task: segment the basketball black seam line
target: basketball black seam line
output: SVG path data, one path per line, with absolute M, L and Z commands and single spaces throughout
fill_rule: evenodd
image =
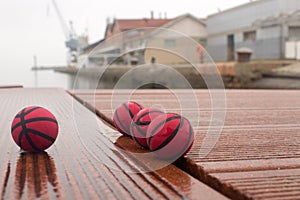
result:
M 139 105 L 137 106 L 141 109 L 140 110 L 144 109 L 142 108 L 144 107 L 139 104 L 135 102 L 131 102 L 133 103 L 137 105 Z
M 24 113 L 24 115 L 26 115 L 38 109 L 43 108 L 41 107 L 38 106 L 34 107 Z
M 191 124 L 187 121 L 187 122 L 189 126 L 189 137 L 187 142 L 181 151 L 177 152 L 179 153 L 177 154 L 172 157 L 166 160 L 170 160 L 171 161 L 175 159 L 176 158 L 178 159 L 179 158 L 179 154 L 180 154 L 184 153 L 187 149 L 187 145 L 190 144 L 191 139 L 192 135 L 192 128 Z M 182 151 L 183 150 L 185 151 Z
M 172 141 L 172 140 L 177 134 L 181 127 L 183 126 L 184 122 L 183 118 L 181 116 L 180 121 L 180 122 L 176 128 L 170 135 L 170 136 L 166 138 L 167 139 L 163 141 L 157 148 L 153 149 L 153 151 L 159 150 L 160 149 L 164 147 L 171 141 Z
M 140 143 L 140 142 L 137 138 L 136 136 L 135 138 L 134 130 L 133 130 L 135 126 L 136 128 L 138 127 L 134 125 L 132 126 L 131 127 L 132 135 L 134 140 L 140 145 L 144 147 L 146 147 Z
M 171 121 L 175 119 L 178 119 L 182 117 L 178 115 L 174 115 L 174 116 L 168 118 L 159 123 L 152 131 L 150 135 L 150 136 L 154 136 L 153 135 L 158 128 L 165 123 Z
M 35 151 L 40 151 L 40 150 L 33 142 L 28 134 L 25 134 L 25 136 L 27 140 L 31 146 Z
M 143 136 L 146 136 L 146 134 L 139 126 L 139 125 L 133 122 L 131 125 L 135 126 L 140 133 L 142 133 Z
M 24 131 L 23 127 L 18 137 L 18 145 L 19 145 L 21 149 L 23 149 L 22 146 L 22 139 L 26 131 L 25 129 Z
M 25 109 L 27 108 L 24 108 L 21 112 L 20 118 L 20 122 L 22 126 L 22 130 L 19 136 L 19 140 L 20 146 L 23 150 L 22 145 L 22 143 L 21 142 L 24 135 L 31 146 L 31 147 L 37 151 L 39 151 L 41 150 L 37 148 L 33 143 L 30 137 L 29 137 L 25 121 L 24 117 L 26 116 L 25 113 Z M 38 108 L 37 106 L 36 108 Z
M 25 120 L 24 117 L 28 114 L 42 107 L 35 107 L 33 108 L 32 108 L 29 110 L 25 112 L 26 108 L 23 108 L 20 114 L 16 115 L 15 119 L 16 118 L 20 118 L 20 122 L 24 121 Z M 22 143 L 21 143 L 23 135 L 26 134 L 26 124 L 23 124 L 22 126 L 22 130 L 19 135 L 18 140 L 19 145 L 22 149 Z M 12 127 L 11 132 L 15 131 L 14 130 Z
M 120 120 L 119 116 L 118 115 L 118 109 L 116 112 L 116 119 L 118 123 L 118 125 L 122 126 L 118 128 L 122 128 L 123 130 L 122 131 L 128 134 L 126 131 L 128 131 L 126 127 L 124 125 Z
M 151 110 L 147 112 L 142 114 L 139 118 L 141 118 L 147 115 L 147 114 L 156 113 L 156 112 L 159 113 L 165 113 L 159 110 Z
M 56 120 L 56 119 L 45 117 L 37 117 L 35 118 L 27 119 L 26 121 L 24 118 L 24 123 L 28 124 L 26 123 L 28 123 L 40 121 L 47 121 L 52 122 L 58 124 Z M 12 131 L 14 130 L 21 125 L 21 122 L 18 123 L 12 127 Z
M 135 123 L 136 125 L 141 126 L 145 126 L 150 124 L 152 122 L 150 121 L 145 121 L 143 122 L 139 122 Z
M 18 137 L 18 145 L 19 145 L 21 149 L 23 149 L 22 146 L 22 140 L 24 133 L 25 135 L 26 129 L 26 125 L 24 124 L 22 124 L 22 129 Z M 20 116 L 20 121 L 21 123 L 24 119 L 24 113 L 26 108 L 25 108 L 21 111 Z M 12 130 L 11 132 L 13 132 Z
M 126 109 L 129 114 L 131 118 L 132 120 L 134 116 L 130 109 L 125 102 L 124 104 L 123 102 L 123 107 Z
M 23 116 L 24 116 L 34 111 L 35 110 L 42 108 L 43 107 L 37 107 L 39 106 L 35 107 L 25 112 L 24 112 Z M 20 117 L 19 113 L 17 116 L 16 114 L 16 118 L 19 118 Z M 27 108 L 22 109 L 24 110 Z
M 43 133 L 39 131 L 32 129 L 27 128 L 28 134 L 30 133 L 36 135 L 52 142 L 55 142 L 55 139 L 54 138 Z
M 147 121 L 148 124 L 141 124 L 143 123 L 147 123 L 145 122 L 140 122 L 141 118 L 142 118 L 147 115 L 153 113 L 164 113 L 162 111 L 156 110 L 151 110 L 153 111 L 149 111 L 145 113 L 144 113 L 140 116 L 139 117 L 137 120 L 136 124 L 139 125 L 148 125 L 152 122 L 151 121 Z
M 40 121 L 45 121 L 52 122 L 56 124 L 58 124 L 56 120 L 52 118 L 44 117 L 38 117 L 34 118 L 28 119 L 26 121 L 25 118 L 23 123 L 27 124 L 28 123 Z M 21 125 L 21 122 L 20 122 L 16 124 L 12 127 L 11 131 L 12 130 L 13 131 Z
M 166 123 L 175 119 L 181 118 L 182 117 L 178 115 L 174 115 L 174 116 L 168 118 L 159 123 L 152 131 L 150 134 L 149 138 L 148 139 L 148 144 L 150 144 L 153 136 L 156 130 L 161 126 Z
M 139 132 L 144 136 L 145 136 L 144 138 L 146 139 L 146 134 L 142 129 L 141 130 L 139 126 L 137 126 L 134 122 L 133 125 L 131 127 L 133 139 L 140 145 L 144 147 L 149 147 L 142 144 L 141 143 L 137 138 L 142 138 L 140 137 L 135 137 L 137 136 L 133 133 L 135 133 L 134 130 L 134 126 L 136 128 L 138 132 Z M 147 144 L 147 141 L 146 142 Z

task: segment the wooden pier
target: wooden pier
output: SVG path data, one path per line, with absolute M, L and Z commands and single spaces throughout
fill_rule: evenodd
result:
M 2 114 L 0 118 L 0 171 L 1 199 L 162 199 L 300 199 L 300 92 L 295 90 L 286 91 L 280 90 L 228 90 L 224 92 L 226 98 L 217 99 L 216 102 L 225 101 L 225 107 L 215 108 L 217 112 L 226 114 L 224 123 L 216 143 L 206 156 L 200 156 L 199 152 L 210 128 L 218 128 L 211 125 L 209 119 L 214 111 L 211 107 L 211 97 L 208 90 L 177 90 L 187 99 L 181 99 L 188 106 L 184 108 L 196 132 L 196 139 L 192 149 L 187 156 L 161 169 L 144 172 L 147 167 L 147 162 L 140 165 L 136 156 L 126 152 L 147 153 L 147 151 L 141 148 L 130 138 L 124 137 L 113 128 L 111 119 L 113 111 L 112 100 L 116 103 L 122 100 L 122 96 L 127 100 L 128 91 L 97 90 L 67 91 L 60 89 L 39 89 L 17 88 L 0 88 L 0 110 Z M 21 152 L 11 139 L 10 128 L 12 120 L 17 111 L 28 105 L 38 105 L 50 109 L 57 118 L 60 127 L 58 139 L 53 146 L 45 152 L 36 154 Z M 164 90 L 137 90 L 130 96 L 130 100 L 135 100 L 147 107 L 155 105 L 163 107 L 166 111 L 175 112 L 181 112 L 180 103 L 170 91 Z M 195 118 L 197 110 L 185 93 L 194 93 L 199 103 L 200 121 Z M 121 98 L 114 99 L 114 94 Z

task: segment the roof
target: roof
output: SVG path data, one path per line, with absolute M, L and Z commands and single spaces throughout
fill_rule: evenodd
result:
M 100 40 L 95 42 L 91 44 L 90 44 L 82 49 L 82 52 L 80 53 L 81 55 L 84 54 L 89 53 L 96 47 L 101 43 L 104 42 L 104 39 L 102 39 Z
M 210 15 L 209 14 L 208 18 L 216 16 L 222 14 L 236 10 L 242 9 L 243 8 L 248 7 L 255 4 L 259 4 L 265 1 L 269 1 L 267 0 L 257 0 L 255 1 L 250 1 L 246 3 L 230 8 L 224 10 Z
M 196 17 L 192 15 L 187 13 L 188 14 L 181 15 L 175 18 L 171 19 L 156 19 L 152 18 L 134 19 L 114 19 L 114 22 L 111 24 L 107 24 L 105 35 L 106 38 L 110 37 L 113 33 L 112 33 L 115 26 L 117 26 L 121 32 L 128 31 L 133 29 L 150 28 L 159 28 L 157 27 L 166 28 L 170 27 L 173 25 L 186 18 L 190 18 L 194 20 L 200 24 L 204 26 L 206 26 L 206 18 L 196 18 Z M 148 33 L 150 32 L 152 31 L 148 31 Z
M 204 18 L 198 18 L 188 13 L 186 14 L 184 14 L 179 16 L 175 18 L 169 22 L 162 26 L 160 27 L 163 29 L 160 29 L 152 31 L 151 30 L 151 34 L 155 34 L 165 29 L 167 29 L 178 23 L 184 19 L 189 18 L 190 18 L 198 23 L 203 26 L 206 27 L 206 20 L 208 19 Z
M 160 27 L 173 20 L 174 19 L 154 19 L 145 18 L 141 19 L 115 19 L 114 24 L 115 25 L 116 23 L 119 27 L 121 31 L 124 31 L 132 29 L 150 27 Z
M 278 25 L 282 23 L 291 25 L 295 24 L 297 27 L 299 24 L 300 14 L 300 10 L 297 10 L 291 13 L 281 13 L 280 15 L 272 16 L 268 17 L 264 19 L 258 19 L 255 21 L 253 23 L 254 26 L 266 27 L 271 26 Z
M 100 40 L 95 42 L 85 47 L 83 50 L 88 50 L 93 48 L 100 44 L 100 43 L 104 41 L 104 39 L 102 39 Z
M 177 23 L 186 18 L 190 18 L 204 26 L 206 26 L 206 18 L 197 18 L 194 16 L 188 13 L 186 14 L 184 14 L 177 17 L 172 20 L 168 23 L 167 23 L 162 27 L 166 28 L 170 27 Z
M 110 37 L 112 30 L 113 24 L 112 23 L 108 23 L 106 27 L 105 33 L 104 37 L 107 38 L 105 37 Z

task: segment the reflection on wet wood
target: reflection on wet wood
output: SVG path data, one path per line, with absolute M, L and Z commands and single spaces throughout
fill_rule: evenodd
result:
M 20 199 L 24 197 L 24 191 L 27 190 L 26 194 L 28 194 L 27 198 L 33 199 L 48 196 L 48 190 L 50 189 L 54 191 L 56 199 L 60 197 L 59 193 L 59 189 L 57 179 L 55 164 L 53 160 L 46 152 L 36 153 L 30 153 L 22 152 L 19 156 L 17 161 L 15 173 L 15 181 L 16 195 L 16 199 Z

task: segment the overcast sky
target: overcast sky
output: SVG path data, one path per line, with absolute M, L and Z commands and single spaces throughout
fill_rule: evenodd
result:
M 33 55 L 37 55 L 39 65 L 60 65 L 66 63 L 66 50 L 64 44 L 64 36 L 56 14 L 52 5 L 51 0 L 0 0 L 0 62 L 1 66 L 0 81 L 8 76 L 9 72 L 18 70 L 23 71 L 28 70 L 32 65 Z M 124 1 L 116 0 L 56 0 L 64 18 L 67 22 L 72 19 L 77 34 L 82 34 L 87 27 L 91 43 L 103 38 L 106 22 L 106 18 L 139 18 L 150 17 L 150 12 L 154 11 L 154 17 L 158 18 L 161 12 L 163 17 L 166 12 L 168 17 L 172 18 L 189 12 L 197 17 L 206 17 L 210 14 L 216 13 L 219 9 L 224 10 L 250 1 L 248 0 L 211 0 L 207 1 L 197 0 L 177 0 L 173 1 L 165 0 L 150 0 L 146 1 L 136 0 L 128 0 Z

